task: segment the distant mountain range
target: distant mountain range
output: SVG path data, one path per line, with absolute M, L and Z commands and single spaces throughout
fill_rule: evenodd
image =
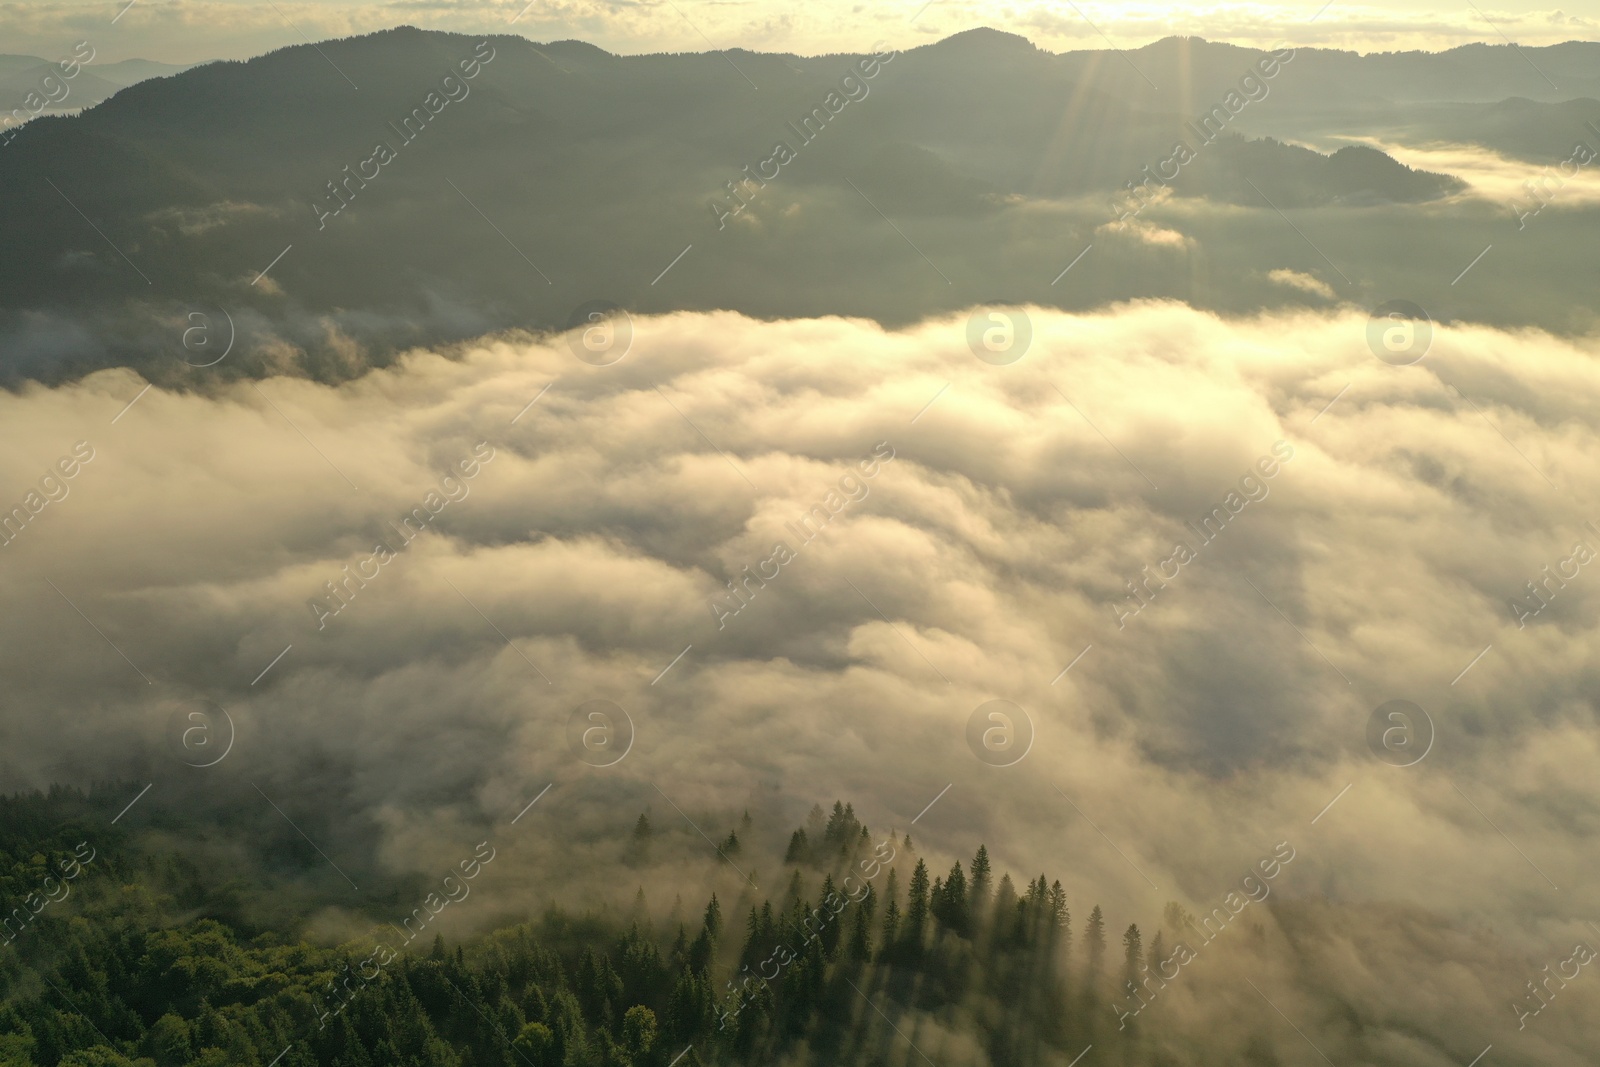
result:
M 1437 102 L 1489 103 L 1517 95 L 1547 102 L 1600 94 L 1600 43 L 1575 41 L 1544 47 L 1474 43 L 1436 53 L 1415 51 L 1365 54 L 1333 49 L 1298 48 L 1292 66 L 1296 76 L 1275 89 L 1281 101 L 1299 108 L 1331 110 L 1366 104 L 1385 106 Z M 1195 38 L 1171 37 L 1128 52 L 1126 63 L 1115 52 L 1083 51 L 1062 54 L 1058 59 L 1074 78 L 1143 106 L 1184 107 L 1186 93 L 1195 107 L 1226 90 L 1257 54 L 1254 50 Z
M 141 81 L 173 75 L 188 69 L 196 64 L 174 65 L 139 59 L 132 59 L 105 64 L 85 64 L 69 82 L 69 92 L 58 107 L 51 105 L 46 112 L 74 111 L 100 103 L 116 92 Z M 0 115 L 8 114 L 15 108 L 27 109 L 26 101 L 29 94 L 37 91 L 47 77 L 60 78 L 59 62 L 33 56 L 0 54 Z
M 1397 278 L 1448 278 L 1507 221 L 1499 207 L 1457 205 L 1462 181 L 1407 168 L 1376 149 L 1354 146 L 1328 156 L 1295 143 L 1300 130 L 1395 125 L 1415 115 L 1454 138 L 1517 144 L 1529 158 L 1563 158 L 1600 72 L 1600 44 L 1526 48 L 1473 45 L 1438 54 L 1365 55 L 1318 49 L 1265 52 L 1177 37 L 1135 50 L 1048 54 L 1018 36 L 979 29 L 897 55 L 795 56 L 744 52 L 620 57 L 572 40 L 541 45 L 513 36 L 484 39 L 404 28 L 141 80 L 80 115 L 36 119 L 0 149 L 0 218 L 10 252 L 0 264 L 0 374 L 47 377 L 127 362 L 159 375 L 190 307 L 225 307 L 248 327 L 243 353 L 270 348 L 309 374 L 340 376 L 400 349 L 509 326 L 560 328 L 583 302 L 602 298 L 641 311 L 726 307 L 761 316 L 857 314 L 893 323 L 992 299 L 1078 305 L 1162 295 L 1228 311 L 1318 300 L 1319 286 L 1273 283 L 1280 267 L 1311 275 L 1347 300 L 1386 300 Z M 1495 314 L 1569 328 L 1585 302 L 1532 291 L 1499 304 Z M 84 67 L 74 92 L 155 69 L 158 64 Z M 1433 299 L 1443 314 L 1482 312 L 1464 288 L 1442 287 Z M 1066 282 L 1057 272 L 1089 244 L 1093 265 Z M 1540 251 L 1547 267 L 1580 254 L 1565 246 Z M 30 71 L 21 60 L 0 70 L 13 81 Z

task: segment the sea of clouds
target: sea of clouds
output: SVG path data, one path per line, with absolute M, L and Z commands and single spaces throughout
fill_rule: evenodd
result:
M 642 809 L 706 854 L 676 872 L 691 912 L 713 887 L 735 896 L 741 883 L 684 822 L 720 840 L 743 808 L 797 826 L 812 803 L 847 798 L 874 832 L 906 831 L 946 864 L 986 843 L 1000 870 L 1061 876 L 1079 919 L 1100 901 L 1113 926 L 1154 923 L 1167 899 L 1204 912 L 1281 840 L 1298 853 L 1252 920 L 1268 930 L 1210 952 L 1163 1008 L 1193 1039 L 1223 1042 L 1282 1021 L 1233 976 L 1250 976 L 1336 1063 L 1463 1063 L 1492 1041 L 1505 1062 L 1580 1063 L 1600 1012 L 1600 981 L 1583 978 L 1522 1031 L 1511 1006 L 1542 966 L 1596 933 L 1596 684 L 1598 576 L 1582 568 L 1523 626 L 1512 606 L 1600 520 L 1600 344 L 1466 326 L 1439 327 L 1422 362 L 1398 368 L 1373 357 L 1364 311 L 1225 318 L 1153 302 L 1077 316 L 1033 308 L 1026 356 L 1004 367 L 973 358 L 963 316 L 896 332 L 848 319 L 759 322 L 726 312 L 637 319 L 627 357 L 603 368 L 576 359 L 566 338 L 505 335 L 405 359 L 337 387 L 289 378 L 149 390 L 125 369 L 0 396 L 0 490 L 19 499 L 77 441 L 91 442 L 95 460 L 2 551 L 0 773 L 12 788 L 124 778 L 204 792 L 203 775 L 252 784 L 325 834 L 317 844 L 361 880 L 425 867 L 493 835 L 502 907 L 611 890 L 631 900 L 627 832 Z M 722 628 L 708 604 L 777 543 L 885 442 L 894 458 Z M 310 607 L 484 443 L 494 455 L 411 544 L 323 621 Z M 1032 747 L 1009 767 L 981 758 L 967 742 L 974 709 L 997 698 L 1024 709 Z M 582 758 L 572 742 L 574 709 L 599 699 L 625 710 L 632 741 L 615 764 Z M 173 717 L 200 706 L 227 710 L 229 756 L 209 769 L 173 746 Z M 1399 698 L 1425 710 L 1404 765 L 1369 742 L 1375 708 Z M 1147 578 L 1219 503 L 1230 521 L 1165 583 Z M 1237 512 L 1224 503 L 1280 441 L 1294 453 Z M 758 849 L 740 874 L 783 875 Z M 1313 1055 L 1285 1030 L 1285 1063 Z M 1118 623 L 1138 582 L 1138 620 Z

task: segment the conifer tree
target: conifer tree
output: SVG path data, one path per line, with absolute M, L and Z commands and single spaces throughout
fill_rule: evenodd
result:
M 806 862 L 809 858 L 809 848 L 804 828 L 794 830 L 791 836 L 784 862 L 788 864 L 796 864 Z
M 854 911 L 851 935 L 848 947 L 848 955 L 851 960 L 857 962 L 867 962 L 871 957 L 871 910 L 865 906 L 870 897 L 870 888 L 868 897 L 854 907 Z
M 689 949 L 689 943 L 684 925 L 679 923 L 677 933 L 669 957 L 674 967 L 682 967 L 687 965 Z
M 825 879 L 822 887 L 819 906 L 823 909 L 824 923 L 820 935 L 827 958 L 832 959 L 836 952 L 844 931 L 838 918 L 829 918 L 836 903 L 840 898 L 829 874 Z
M 1087 945 L 1090 978 L 1098 976 L 1101 971 L 1106 944 L 1105 940 L 1103 915 L 1100 907 L 1097 903 L 1091 912 L 1085 931 L 1085 938 Z
M 713 941 L 706 929 L 702 929 L 690 946 L 688 954 L 688 965 L 690 970 L 696 974 L 705 975 L 709 973 L 710 964 L 715 954 Z
M 644 933 L 649 933 L 651 924 L 647 901 L 642 886 L 638 887 L 630 914 L 630 922 L 636 931 Z
M 886 959 L 890 958 L 896 947 L 899 935 L 900 911 L 898 902 L 891 898 L 886 907 L 882 930 L 882 946 L 879 953 L 879 959 Z
M 944 883 L 940 920 L 953 931 L 964 936 L 970 932 L 969 909 L 966 877 L 958 860 L 953 866 Z
M 1052 928 L 1051 938 L 1056 943 L 1070 942 L 1070 933 L 1068 926 L 1070 919 L 1065 893 L 1058 879 L 1052 883 L 1048 894 L 1047 903 L 1048 920 Z
M 925 926 L 929 908 L 929 878 L 925 862 L 919 858 L 911 878 L 906 916 L 909 937 L 919 939 Z
M 741 953 L 740 960 L 743 964 L 753 963 L 762 958 L 762 942 L 760 920 L 756 907 L 752 904 L 747 918 L 745 943 Z
M 1144 963 L 1141 934 L 1136 924 L 1130 924 L 1122 937 L 1125 951 L 1124 966 L 1124 979 L 1126 983 L 1137 986 Z
M 997 942 L 1003 945 L 1014 944 L 1016 934 L 1015 921 L 1015 913 L 1017 898 L 1012 881 L 1008 874 L 1003 874 L 996 891 L 993 908 L 993 922 Z
M 971 873 L 971 882 L 970 895 L 972 907 L 975 915 L 987 901 L 991 871 L 990 862 L 985 845 L 981 843 L 970 865 Z
M 717 939 L 721 929 L 721 908 L 714 891 L 706 907 L 703 924 L 705 931 L 712 940 Z
M 815 840 L 823 840 L 827 817 L 820 804 L 814 804 L 807 818 L 806 828 L 808 838 Z
M 847 819 L 844 807 L 840 801 L 836 800 L 826 826 L 824 834 L 824 841 L 829 845 L 836 846 L 843 840 L 847 840 L 846 836 Z

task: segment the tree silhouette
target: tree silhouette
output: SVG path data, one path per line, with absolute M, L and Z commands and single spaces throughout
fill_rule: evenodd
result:
M 1123 936 L 1124 954 L 1124 978 L 1125 982 L 1136 986 L 1140 977 L 1144 962 L 1141 934 L 1136 924 L 1130 924 Z
M 1085 929 L 1085 940 L 1087 945 L 1089 973 L 1092 981 L 1101 973 L 1106 946 L 1103 915 L 1100 907 L 1097 903 L 1092 910 Z

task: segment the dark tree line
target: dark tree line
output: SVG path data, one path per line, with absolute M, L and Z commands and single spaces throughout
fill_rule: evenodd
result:
M 79 879 L 73 900 L 42 911 L 0 960 L 0 1067 L 662 1067 L 764 1063 L 804 1045 L 817 1063 L 876 1063 L 905 1054 L 898 1043 L 933 1040 L 918 1019 L 972 1034 L 996 1065 L 1032 1065 L 1085 1045 L 1127 1042 L 1107 1004 L 1143 966 L 1143 946 L 1137 926 L 1123 935 L 1125 968 L 1106 974 L 1104 916 L 1095 905 L 1076 944 L 1062 883 L 1037 875 L 1019 891 L 1007 873 L 995 880 L 986 849 L 934 876 L 906 837 L 875 842 L 849 806 L 837 805 L 790 837 L 787 888 L 774 898 L 746 888 L 737 900 L 709 899 L 696 921 L 658 930 L 638 903 L 631 923 L 549 912 L 540 920 L 447 946 L 442 939 L 386 959 L 368 942 L 319 947 L 286 932 L 241 930 L 215 918 L 189 919 L 174 887 L 195 884 L 180 858 L 138 854 L 120 837 L 103 838 L 95 871 Z M 23 806 L 0 837 L 0 886 L 9 902 L 28 892 L 83 837 L 84 829 Z M 634 836 L 647 842 L 652 830 L 642 815 Z M 747 818 L 730 839 L 755 833 Z

